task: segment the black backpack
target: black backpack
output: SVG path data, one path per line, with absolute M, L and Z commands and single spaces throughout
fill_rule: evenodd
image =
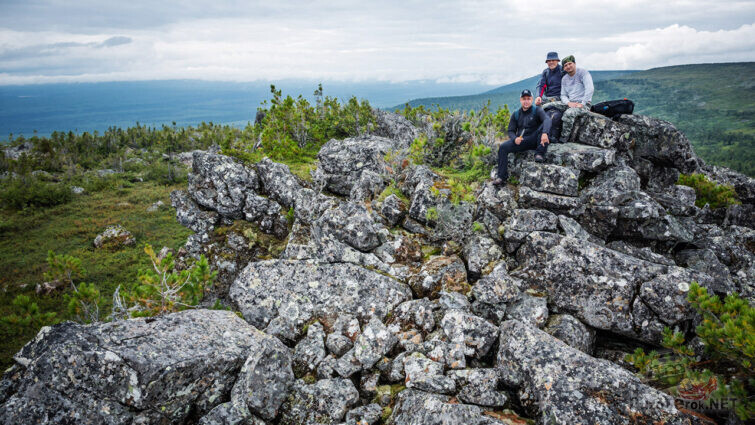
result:
M 595 104 L 591 107 L 591 111 L 611 118 L 621 114 L 633 114 L 634 102 L 625 98 L 624 99 L 607 101 Z

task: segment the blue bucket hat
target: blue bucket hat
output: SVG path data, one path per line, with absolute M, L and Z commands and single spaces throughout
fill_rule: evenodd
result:
M 560 60 L 557 52 L 549 52 L 547 55 L 546 61 L 551 60 Z

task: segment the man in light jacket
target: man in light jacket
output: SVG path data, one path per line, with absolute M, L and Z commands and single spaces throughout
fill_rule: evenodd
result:
M 561 143 L 568 141 L 576 118 L 581 115 L 587 114 L 590 110 L 594 87 L 591 75 L 588 71 L 582 68 L 577 68 L 574 56 L 572 55 L 563 58 L 562 63 L 565 73 L 561 81 L 561 102 L 565 103 L 568 108 L 564 113 L 562 119 Z

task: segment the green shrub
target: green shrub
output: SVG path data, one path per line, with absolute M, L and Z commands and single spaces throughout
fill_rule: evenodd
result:
M 688 293 L 688 301 L 702 318 L 702 323 L 696 327 L 696 334 L 704 345 L 704 356 L 697 356 L 691 344 L 685 344 L 684 334 L 664 328 L 663 346 L 671 350 L 671 354 L 662 356 L 655 350 L 647 354 L 640 348 L 625 358 L 638 369 L 640 374 L 649 378 L 654 385 L 676 395 L 690 388 L 698 388 L 708 386 L 708 400 L 734 399 L 734 412 L 743 420 L 755 418 L 755 401 L 749 399 L 755 388 L 755 308 L 751 307 L 747 301 L 736 294 L 728 295 L 722 302 L 717 295 L 710 295 L 706 289 L 693 282 Z
M 83 282 L 77 285 L 74 285 L 72 294 L 64 294 L 64 301 L 66 304 L 68 316 L 80 323 L 92 323 L 101 321 L 102 313 L 102 309 L 105 302 L 104 297 L 102 297 L 99 290 L 94 284 Z
M 146 167 L 144 174 L 143 175 L 145 181 L 152 181 L 166 185 L 178 183 L 182 183 L 187 181 L 188 172 L 184 167 L 168 162 L 156 162 Z
M 702 174 L 693 173 L 689 175 L 681 174 L 676 184 L 692 187 L 695 191 L 697 196 L 695 205 L 701 208 L 706 204 L 709 204 L 711 208 L 720 208 L 740 203 L 737 198 L 736 193 L 732 187 L 728 185 L 719 185 L 712 181 Z
M 182 310 L 196 306 L 203 298 L 206 290 L 213 285 L 217 275 L 217 271 L 211 271 L 207 260 L 203 254 L 197 262 L 187 269 L 177 271 L 172 254 L 168 254 L 163 258 L 158 258 L 151 246 L 146 244 L 144 250 L 151 260 L 152 267 L 142 270 L 139 275 L 139 281 L 124 296 L 122 300 L 118 300 L 114 305 L 120 305 L 127 308 L 131 316 L 136 317 L 153 316 Z M 113 299 L 118 299 L 120 295 L 116 295 Z M 131 303 L 131 307 L 125 306 Z
M 43 313 L 35 302 L 32 302 L 30 297 L 25 295 L 19 295 L 11 302 L 16 309 L 17 313 L 13 313 L 0 319 L 8 328 L 11 334 L 20 333 L 27 329 L 39 329 L 40 327 L 53 324 L 57 322 L 56 313 L 52 312 Z
M 3 183 L 4 188 L 0 189 L 0 202 L 4 207 L 19 210 L 29 207 L 47 207 L 66 203 L 70 201 L 73 196 L 70 186 L 60 183 L 48 183 L 40 181 L 34 178 L 27 177 L 7 180 Z
M 48 250 L 47 262 L 48 264 L 48 271 L 44 273 L 44 278 L 48 281 L 62 281 L 68 284 L 73 284 L 73 278 L 82 277 L 85 273 L 84 269 L 81 265 L 81 260 L 73 256 L 62 254 L 57 256 L 52 250 Z

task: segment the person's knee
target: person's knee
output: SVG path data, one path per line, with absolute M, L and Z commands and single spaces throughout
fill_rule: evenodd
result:
M 507 140 L 500 145 L 499 148 L 498 152 L 499 156 L 502 154 L 506 153 L 510 153 L 512 148 L 512 144 L 510 140 Z

